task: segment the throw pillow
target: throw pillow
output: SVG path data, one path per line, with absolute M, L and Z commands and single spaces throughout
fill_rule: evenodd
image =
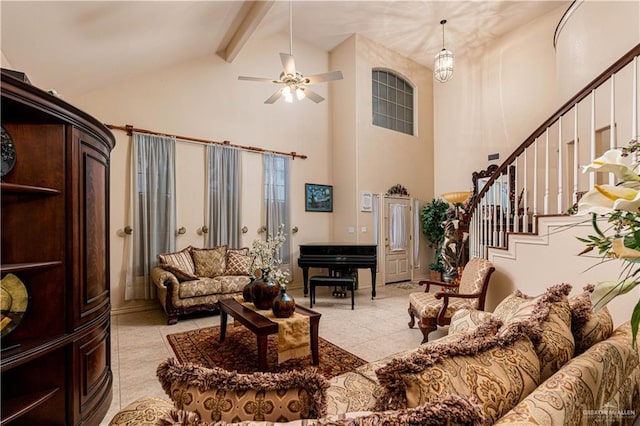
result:
M 208 277 L 213 278 L 224 274 L 225 270 L 226 256 L 227 246 L 217 246 L 219 247 L 202 249 L 198 248 L 191 248 L 191 254 L 195 267 L 195 272 L 198 277 Z
M 606 339 L 613 333 L 613 320 L 606 306 L 596 312 L 593 311 L 593 306 L 590 297 L 594 289 L 594 285 L 588 285 L 583 288 L 584 292 L 570 298 L 569 303 L 572 315 L 572 331 L 575 341 L 575 355 L 581 354 L 594 344 Z
M 253 263 L 253 259 L 251 255 L 249 255 L 249 248 L 242 248 L 240 249 L 228 249 L 227 252 L 225 275 L 251 275 L 251 267 Z
M 134 401 L 121 409 L 112 419 L 109 423 L 109 426 L 129 426 L 133 425 L 140 426 L 155 426 L 170 414 L 174 408 L 172 403 L 163 399 L 152 397 L 144 397 Z
M 505 326 L 510 325 L 530 327 L 537 332 L 530 334 L 540 361 L 541 373 L 541 381 L 546 380 L 574 356 L 575 343 L 571 329 L 571 312 L 567 297 L 572 287 L 568 284 L 558 284 L 549 288 L 541 295 L 535 298 L 531 298 L 518 291 L 499 304 L 494 311 L 494 317 L 504 321 Z
M 452 317 L 448 332 L 449 335 L 466 333 L 474 330 L 484 321 L 493 315 L 491 313 L 470 308 L 464 308 L 456 311 Z
M 487 421 L 482 408 L 475 399 L 462 395 L 448 394 L 436 398 L 431 402 L 426 403 L 414 408 L 368 413 L 352 418 L 348 415 L 343 419 L 321 419 L 317 425 L 328 426 L 367 426 L 400 425 L 440 426 L 459 425 L 483 425 Z
M 527 334 L 530 330 L 523 327 L 511 326 L 502 333 L 496 333 L 503 322 L 493 318 L 489 318 L 473 331 L 445 344 L 424 345 L 408 357 L 394 359 L 384 366 L 375 371 L 383 390 L 378 396 L 375 410 L 414 408 L 433 401 L 447 394 L 465 395 L 477 399 L 490 423 L 494 422 L 522 400 L 539 385 L 540 364 L 532 343 Z
M 195 272 L 194 262 L 190 253 L 191 247 L 188 247 L 178 252 L 163 254 L 158 254 L 159 264 L 162 268 L 174 274 L 179 281 L 192 280 L 197 279 L 198 277 Z
M 446 395 L 436 399 L 433 403 L 428 403 L 416 408 L 381 412 L 354 412 L 328 416 L 322 419 L 305 421 L 304 425 L 331 426 L 367 426 L 400 425 L 442 426 L 451 425 L 482 425 L 485 421 L 485 417 L 479 405 L 470 398 L 458 395 Z M 200 421 L 197 414 L 175 409 L 159 420 L 159 424 L 166 426 L 222 426 L 220 422 L 213 423 Z
M 232 422 L 245 421 L 270 421 L 285 422 L 299 419 L 323 417 L 326 413 L 326 391 L 329 385 L 326 379 L 314 370 L 293 371 L 281 373 L 265 373 L 241 374 L 217 368 L 210 369 L 189 363 L 181 365 L 174 359 L 169 359 L 158 366 L 157 375 L 164 390 L 173 399 L 176 409 L 199 413 L 200 420 L 213 422 L 220 421 Z

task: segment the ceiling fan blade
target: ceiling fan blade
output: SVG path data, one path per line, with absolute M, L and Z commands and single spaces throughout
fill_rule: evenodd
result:
M 308 98 L 316 103 L 322 102 L 325 98 L 310 89 L 311 88 L 305 87 L 300 88 L 302 89 L 306 96 Z
M 277 83 L 281 83 L 281 81 L 268 78 L 252 77 L 243 76 L 239 76 L 238 79 L 239 80 L 253 81 L 262 82 Z
M 282 90 L 280 89 L 277 91 L 266 100 L 265 101 L 264 103 L 267 104 L 272 104 L 276 102 L 282 95 Z
M 305 83 L 309 84 L 313 84 L 343 79 L 343 76 L 340 70 L 331 72 L 320 74 L 304 77 Z
M 294 76 L 296 75 L 294 56 L 289 54 L 284 53 L 280 53 L 280 55 L 283 67 L 285 74 L 290 74 Z

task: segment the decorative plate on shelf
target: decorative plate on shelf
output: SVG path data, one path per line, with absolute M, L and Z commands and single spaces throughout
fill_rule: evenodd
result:
M 1 164 L 0 177 L 6 176 L 13 168 L 16 162 L 16 153 L 14 143 L 11 137 L 7 131 L 2 126 L 1 133 L 1 143 L 0 148 L 1 160 Z
M 20 323 L 27 310 L 28 302 L 28 294 L 26 286 L 18 277 L 13 274 L 9 273 L 1 280 L 0 291 L 0 337 L 4 337 L 16 328 Z

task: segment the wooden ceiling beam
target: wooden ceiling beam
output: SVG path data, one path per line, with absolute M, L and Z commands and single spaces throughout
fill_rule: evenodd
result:
M 225 36 L 222 46 L 222 48 L 216 53 L 226 61 L 231 63 L 235 59 L 251 36 L 252 36 L 261 22 L 276 1 L 274 0 L 268 0 L 266 1 L 245 1 L 236 18 L 230 27 L 228 32 Z

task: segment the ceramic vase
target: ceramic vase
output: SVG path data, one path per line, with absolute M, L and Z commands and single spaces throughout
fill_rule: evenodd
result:
M 279 294 L 279 286 L 264 279 L 264 274 L 263 277 L 255 279 L 251 292 L 253 298 L 253 302 L 257 309 L 262 310 L 266 310 L 272 308 L 274 298 Z
M 287 293 L 285 285 L 281 286 L 279 294 L 274 298 L 273 303 L 272 310 L 274 314 L 277 318 L 288 318 L 294 313 L 295 309 L 295 301 L 293 297 Z
M 243 287 L 242 295 L 245 302 L 252 303 L 253 301 L 253 294 L 252 296 L 253 286 L 256 278 L 252 278 L 250 282 Z

